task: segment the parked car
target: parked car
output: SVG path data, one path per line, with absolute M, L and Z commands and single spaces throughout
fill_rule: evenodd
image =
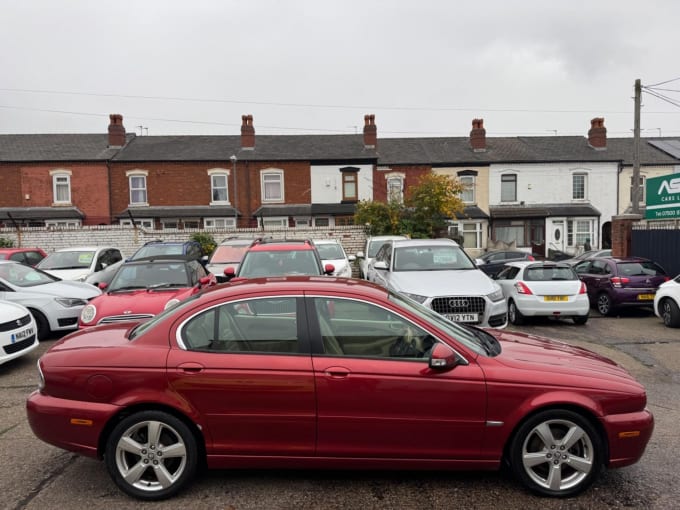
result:
M 0 364 L 2 364 L 26 354 L 38 347 L 39 343 L 37 332 L 37 327 L 34 318 L 28 309 L 18 303 L 14 303 L 9 301 L 0 301 Z
M 111 265 L 123 259 L 121 252 L 118 248 L 107 246 L 83 246 L 77 247 L 60 249 L 50 253 L 47 257 L 40 261 L 36 267 L 52 275 L 64 280 L 71 280 L 83 282 L 91 275 L 102 270 Z
M 215 276 L 207 272 L 200 262 L 194 259 L 188 260 L 181 256 L 173 258 L 168 256 L 161 258 L 140 259 L 123 264 L 115 276 L 110 286 L 104 286 L 104 293 L 90 301 L 82 310 L 78 327 L 88 327 L 94 325 L 118 322 L 137 321 L 150 318 L 203 288 L 217 284 Z
M 313 241 L 316 248 L 322 261 L 323 265 L 332 264 L 335 269 L 331 275 L 341 277 L 352 277 L 352 264 L 357 258 L 353 255 L 347 255 L 344 249 L 339 241 L 335 239 L 318 239 Z
M 653 306 L 656 291 L 659 286 L 669 278 L 663 268 L 651 260 L 641 258 L 631 257 L 629 258 L 595 258 L 586 260 L 576 264 L 574 268 L 580 279 L 585 282 L 590 302 L 603 315 L 612 315 L 619 307 L 628 307 Z
M 508 316 L 511 323 L 518 325 L 522 324 L 527 317 L 538 317 L 571 318 L 575 324 L 582 325 L 588 321 L 590 305 L 585 283 L 581 281 L 575 271 L 570 265 L 560 262 L 556 263 L 549 261 L 521 261 L 519 262 L 509 262 L 503 270 L 497 275 L 496 280 L 501 287 L 508 304 Z
M 583 260 L 587 260 L 592 258 L 607 257 L 612 257 L 612 249 L 603 249 L 601 250 L 592 250 L 586 251 L 575 257 L 563 260 L 563 262 L 567 263 L 571 265 L 575 265 Z
M 254 243 L 245 253 L 236 271 L 231 265 L 225 269 L 225 275 L 230 280 L 235 276 L 242 278 L 253 278 L 265 276 L 302 275 L 330 275 L 336 270 L 332 264 L 323 264 L 316 248 L 310 240 L 282 240 L 264 239 Z
M 655 295 L 654 302 L 654 311 L 657 316 L 663 319 L 664 324 L 668 327 L 676 328 L 680 326 L 680 274 L 672 280 L 667 281 L 659 286 Z
M 358 261 L 359 270 L 361 279 L 367 279 L 367 270 L 370 263 L 384 243 L 387 241 L 402 239 L 407 239 L 407 237 L 402 235 L 384 235 L 380 236 L 367 237 L 364 250 L 357 252 L 356 257 Z
M 89 300 L 101 294 L 101 290 L 92 285 L 81 282 L 60 279 L 36 268 L 10 261 L 0 261 L 0 299 L 21 304 L 29 309 L 35 320 L 39 339 L 48 338 L 51 332 L 77 330 L 80 313 Z
M 475 262 L 479 268 L 490 276 L 493 277 L 501 271 L 508 262 L 521 260 L 534 261 L 535 257 L 527 252 L 519 250 L 504 250 L 502 251 L 493 251 L 485 253 L 475 260 Z
M 563 497 L 576 495 L 595 482 L 603 467 L 618 468 L 639 461 L 653 431 L 653 416 L 647 408 L 646 389 L 622 367 L 601 355 L 557 341 L 511 331 L 489 330 L 454 323 L 409 299 L 358 279 L 306 277 L 275 277 L 217 286 L 190 297 L 144 323 L 105 325 L 72 333 L 51 347 L 39 360 L 40 387 L 29 396 L 26 407 L 29 427 L 42 441 L 86 456 L 102 459 L 114 482 L 124 493 L 148 501 L 174 496 L 188 485 L 200 466 L 224 468 L 395 469 L 497 469 L 506 464 L 522 484 L 540 495 Z M 261 313 L 281 306 L 284 301 L 290 313 Z
M 230 237 L 222 241 L 211 254 L 205 269 L 214 274 L 220 283 L 228 280 L 223 271 L 228 267 L 232 267 L 236 273 L 238 267 L 245 253 L 248 249 L 256 240 L 255 238 Z
M 393 291 L 401 293 L 423 304 L 453 321 L 499 328 L 507 326 L 507 304 L 500 286 L 485 273 L 478 269 L 461 247 L 454 240 L 443 238 L 442 239 L 394 240 L 385 242 L 368 268 L 368 279 Z
M 168 241 L 154 240 L 147 242 L 141 247 L 130 257 L 127 260 L 147 259 L 151 257 L 156 257 L 168 255 L 186 257 L 184 258 L 198 260 L 203 264 L 207 263 L 208 258 L 201 246 L 198 242 L 193 240 L 185 241 Z
M 42 248 L 0 248 L 0 260 L 10 260 L 26 264 L 26 265 L 35 266 L 48 255 Z

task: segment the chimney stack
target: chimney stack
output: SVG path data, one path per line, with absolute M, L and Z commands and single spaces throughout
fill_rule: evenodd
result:
M 370 149 L 376 148 L 377 144 L 377 127 L 375 124 L 375 114 L 364 115 L 365 124 L 363 130 L 363 134 L 364 144 L 365 148 Z
M 125 145 L 126 139 L 126 132 L 123 123 L 123 116 L 119 114 L 110 114 L 110 123 L 108 127 L 108 143 L 109 147 L 121 147 Z
M 242 115 L 241 138 L 241 149 L 254 149 L 255 145 L 255 132 L 253 124 L 253 115 Z
M 598 149 L 606 149 L 607 141 L 606 133 L 606 129 L 604 125 L 604 119 L 605 118 L 601 117 L 591 119 L 591 127 L 588 133 L 588 139 L 589 143 L 593 148 Z
M 470 144 L 474 152 L 482 152 L 486 150 L 486 131 L 483 124 L 483 119 L 472 119 L 472 128 L 470 132 Z

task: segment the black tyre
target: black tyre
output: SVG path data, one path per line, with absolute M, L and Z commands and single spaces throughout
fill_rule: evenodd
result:
M 510 300 L 508 304 L 508 317 L 510 322 L 515 325 L 520 325 L 524 324 L 525 320 L 524 316 L 521 313 L 513 300 Z
M 680 327 L 680 309 L 677 304 L 673 299 L 669 298 L 664 298 L 659 305 L 659 310 L 665 326 L 675 328 Z
M 195 437 L 185 423 L 170 414 L 160 411 L 143 411 L 127 417 L 116 426 L 108 439 L 105 454 L 105 462 L 110 475 L 119 488 L 128 495 L 145 500 L 159 500 L 173 496 L 185 487 L 195 475 L 197 468 L 198 450 Z
M 48 339 L 51 333 L 51 330 L 47 319 L 40 311 L 33 309 L 29 309 L 35 320 L 37 329 L 38 340 L 41 341 Z
M 599 313 L 604 316 L 608 316 L 613 314 L 614 309 L 611 298 L 607 293 L 602 293 L 597 296 L 597 300 L 596 305 Z
M 583 325 L 587 323 L 589 316 L 587 315 L 583 316 L 576 316 L 572 317 L 573 322 L 577 325 Z
M 604 461 L 602 439 L 594 426 L 585 418 L 576 412 L 565 410 L 548 410 L 539 413 L 522 424 L 513 439 L 509 451 L 511 468 L 516 477 L 530 490 L 541 495 L 556 497 L 569 497 L 580 493 L 590 486 L 600 473 Z

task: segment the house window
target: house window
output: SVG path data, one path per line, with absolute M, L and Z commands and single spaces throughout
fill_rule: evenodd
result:
M 586 197 L 586 193 L 587 175 L 582 173 L 572 174 L 572 199 L 577 200 L 584 200 Z
M 284 200 L 283 189 L 283 171 L 278 170 L 274 171 L 269 170 L 261 172 L 261 184 L 262 202 L 280 202 Z
M 328 217 L 315 217 L 314 220 L 314 226 L 317 227 L 329 227 L 330 225 L 330 218 Z
M 164 219 L 162 220 L 161 221 L 162 229 L 167 230 L 179 229 L 179 220 L 177 219 Z
M 567 245 L 573 247 L 582 246 L 586 241 L 587 238 L 591 244 L 594 238 L 593 225 L 594 224 L 592 220 L 567 220 Z
M 455 223 L 449 226 L 448 229 L 449 235 L 453 236 L 456 241 L 462 241 L 463 248 L 470 249 L 478 249 L 482 248 L 482 226 L 481 222 L 468 222 L 464 223 Z
M 465 176 L 459 176 L 459 180 L 462 186 L 463 186 L 463 190 L 460 195 L 461 200 L 465 203 L 475 203 L 475 177 L 471 175 L 467 175 Z
M 267 229 L 288 228 L 288 217 L 265 217 L 263 218 L 258 218 L 259 226 L 261 228 Z
M 395 175 L 387 177 L 387 198 L 389 202 L 394 201 L 398 203 L 403 203 L 403 183 L 404 179 L 403 176 L 396 176 Z
M 206 229 L 214 229 L 231 228 L 235 228 L 235 218 L 204 218 L 204 224 Z
M 638 202 L 642 204 L 646 203 L 646 177 L 641 175 L 639 177 L 639 188 L 638 197 L 639 201 Z M 633 199 L 633 186 L 634 180 L 631 176 L 630 183 L 630 202 L 632 205 Z
M 138 227 L 149 229 L 155 229 L 154 219 L 135 219 L 134 224 Z M 133 225 L 132 221 L 128 219 L 120 219 L 120 226 L 132 227 Z
M 53 200 L 55 204 L 71 204 L 70 174 L 59 173 L 59 174 L 52 174 L 53 182 Z
M 58 220 L 60 221 L 52 220 L 45 220 L 45 227 L 56 228 L 80 228 L 82 223 L 78 220 Z
M 130 201 L 130 205 L 147 205 L 147 188 L 146 175 L 136 174 L 130 174 L 129 177 Z
M 517 202 L 517 174 L 505 174 L 501 176 L 501 202 Z
M 226 173 L 215 173 L 211 175 L 211 190 L 212 204 L 219 203 L 228 203 L 228 184 L 227 177 L 228 177 Z
M 354 170 L 342 170 L 342 179 L 343 201 L 357 201 L 357 171 L 353 169 Z
M 186 219 L 182 221 L 183 228 L 186 229 L 199 229 L 200 227 L 200 221 L 197 219 Z
M 335 225 L 338 226 L 350 226 L 354 225 L 354 217 L 352 216 L 337 216 L 335 219 Z

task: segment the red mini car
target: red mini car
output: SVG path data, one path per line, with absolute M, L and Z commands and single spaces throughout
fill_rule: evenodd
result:
M 148 501 L 172 496 L 187 485 L 201 464 L 211 468 L 454 469 L 498 469 L 505 460 L 525 487 L 547 496 L 571 496 L 589 487 L 604 466 L 615 468 L 635 463 L 642 456 L 653 429 L 653 417 L 646 407 L 646 390 L 620 365 L 593 352 L 531 335 L 459 325 L 405 297 L 361 280 L 315 276 L 247 279 L 201 291 L 144 323 L 103 325 L 75 332 L 57 342 L 39 361 L 41 385 L 27 400 L 27 415 L 32 430 L 40 439 L 62 448 L 104 460 L 112 479 L 125 493 Z

